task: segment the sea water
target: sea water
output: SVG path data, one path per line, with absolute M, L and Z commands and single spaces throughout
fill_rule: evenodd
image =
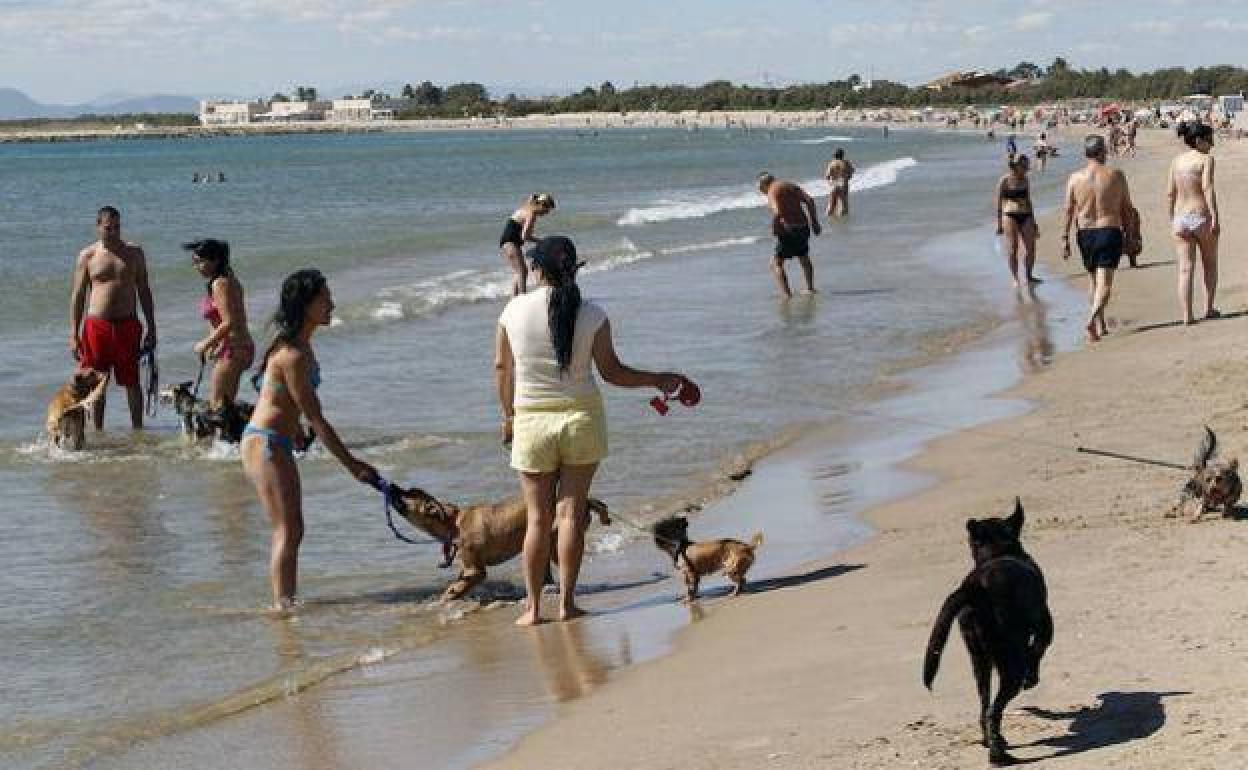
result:
M 881 391 L 885 373 L 922 352 L 926 339 L 998 318 L 1007 280 L 991 240 L 991 190 L 1003 168 L 1001 148 L 977 136 L 939 132 L 862 130 L 837 127 L 792 131 L 654 130 L 407 133 L 0 145 L 0 274 L 7 289 L 0 310 L 0 594 L 0 756 L 5 767 L 159 766 L 181 750 L 193 766 L 230 766 L 215 742 L 250 746 L 250 763 L 290 766 L 404 766 L 362 721 L 360 705 L 381 681 L 400 680 L 413 729 L 402 742 L 437 766 L 463 765 L 500 750 L 507 738 L 537 723 L 548 703 L 579 695 L 595 677 L 537 677 L 545 659 L 577 646 L 577 639 L 541 635 L 536 659 L 523 654 L 520 675 L 508 664 L 511 604 L 522 595 L 515 563 L 492 570 L 487 602 L 444 608 L 434 602 L 450 576 L 436 568 L 437 547 L 399 544 L 386 529 L 379 496 L 352 481 L 321 448 L 300 460 L 307 532 L 300 555 L 300 591 L 309 604 L 293 622 L 266 615 L 269 525 L 231 447 L 187 447 L 167 409 L 131 436 L 121 390 L 111 388 L 107 427 L 80 454 L 52 450 L 40 434 L 47 402 L 69 373 L 67 306 L 73 258 L 92 238 L 95 209 L 112 204 L 122 211 L 124 237 L 145 247 L 156 302 L 161 376 L 166 383 L 194 378 L 193 344 L 207 329 L 196 309 L 205 287 L 178 244 L 201 237 L 227 238 L 260 349 L 283 275 L 302 267 L 321 268 L 335 293 L 336 321 L 314 339 L 325 380 L 320 392 L 326 414 L 352 448 L 389 478 L 461 504 L 515 495 L 516 481 L 500 443 L 492 370 L 493 329 L 511 284 L 496 244 L 505 219 L 531 192 L 550 191 L 559 207 L 537 224 L 539 234 L 568 234 L 587 263 L 579 278 L 583 293 L 606 307 L 622 360 L 642 367 L 685 371 L 703 388 L 703 404 L 660 417 L 646 405 L 651 393 L 607 388 L 611 454 L 598 473 L 593 492 L 631 519 L 645 521 L 657 503 L 721 480 L 724 467 L 783 436 L 834 423 Z M 770 272 L 769 216 L 753 180 L 764 169 L 822 195 L 821 167 L 840 146 L 857 167 L 849 219 L 831 221 L 812 245 L 819 295 L 780 302 Z M 606 605 L 617 588 L 632 592 L 598 630 L 629 624 L 629 610 L 671 602 L 662 562 L 634 529 L 619 523 L 591 530 L 583 604 Z M 599 652 L 612 668 L 650 654 L 607 633 Z M 807 546 L 829 549 L 845 535 L 832 517 L 809 530 Z M 1061 167 L 1032 178 L 1038 200 L 1055 198 Z M 194 173 L 221 171 L 226 182 L 192 183 Z

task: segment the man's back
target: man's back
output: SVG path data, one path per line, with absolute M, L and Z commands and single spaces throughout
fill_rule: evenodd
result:
M 792 182 L 777 180 L 768 192 L 768 196 L 774 213 L 787 224 L 793 226 L 807 224 L 806 214 L 803 208 L 803 203 L 808 197 L 802 189 Z
M 1081 229 L 1112 227 L 1122 228 L 1124 205 L 1126 198 L 1126 179 L 1120 171 L 1098 164 L 1090 164 L 1088 167 L 1071 175 L 1067 193 L 1073 200 L 1077 225 Z

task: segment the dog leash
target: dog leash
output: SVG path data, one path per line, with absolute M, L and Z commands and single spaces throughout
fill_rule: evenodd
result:
M 418 545 L 438 544 L 442 546 L 444 560 L 438 567 L 445 568 L 450 566 L 458 549 L 452 540 L 414 540 L 401 533 L 393 521 L 393 511 L 398 511 L 402 514 L 404 504 L 398 494 L 394 485 L 382 477 L 378 476 L 376 482 L 370 484 L 381 493 L 383 498 L 383 509 L 387 525 L 395 537 L 402 542 Z
M 199 358 L 199 369 L 191 393 L 192 399 L 198 402 L 198 393 L 202 380 L 206 364 L 206 356 L 201 354 Z
M 1182 465 L 1165 461 L 1154 460 L 1115 452 L 1084 447 L 1080 446 L 1075 449 L 1076 452 L 1122 460 L 1172 469 L 1176 470 L 1187 471 L 1192 470 L 1191 466 Z
M 148 417 L 152 417 L 156 415 L 159 402 L 159 373 L 155 353 L 155 345 L 140 352 L 139 359 L 140 368 L 147 368 L 147 387 L 145 412 Z

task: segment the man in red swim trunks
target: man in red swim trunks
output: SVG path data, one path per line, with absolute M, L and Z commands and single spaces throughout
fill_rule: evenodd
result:
M 104 206 L 97 214 L 96 227 L 99 240 L 80 251 L 74 269 L 70 312 L 71 318 L 70 351 L 83 366 L 103 372 L 113 371 L 117 383 L 126 388 L 133 429 L 142 429 L 143 395 L 139 382 L 138 363 L 140 350 L 154 348 L 156 341 L 153 300 L 149 284 L 144 252 L 140 247 L 121 239 L 121 213 L 111 206 Z M 93 418 L 97 431 L 103 428 L 104 398 L 94 403 Z M 146 335 L 136 315 L 136 304 L 141 306 L 146 323 Z

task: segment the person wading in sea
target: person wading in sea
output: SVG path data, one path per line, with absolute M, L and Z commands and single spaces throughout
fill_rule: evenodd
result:
M 69 350 L 82 366 L 104 372 L 113 372 L 117 383 L 126 389 L 132 426 L 136 431 L 143 428 L 143 394 L 140 386 L 138 361 L 141 350 L 153 350 L 157 341 L 153 298 L 149 283 L 144 251 L 138 246 L 121 238 L 121 215 L 115 207 L 105 206 L 97 212 L 96 227 L 98 240 L 82 250 L 76 259 L 71 293 Z M 96 430 L 102 430 L 105 402 L 103 395 L 91 407 Z M 141 307 L 146 324 L 146 334 L 136 315 L 136 305 Z
M 845 153 L 843 148 L 836 148 L 833 160 L 828 163 L 825 172 L 825 178 L 829 184 L 829 195 L 827 204 L 826 215 L 829 219 L 837 215 L 837 204 L 840 203 L 840 216 L 847 216 L 849 212 L 849 205 L 850 181 L 855 171 L 853 164 L 845 159 Z
M 1108 330 L 1105 319 L 1105 311 L 1111 295 L 1114 273 L 1118 266 L 1123 252 L 1124 236 L 1123 228 L 1129 218 L 1132 206 L 1126 176 L 1120 171 L 1106 166 L 1107 149 L 1105 139 L 1098 134 L 1091 134 L 1084 139 L 1086 167 L 1070 176 L 1067 187 L 1063 236 L 1063 259 L 1070 258 L 1070 226 L 1077 222 L 1077 239 L 1085 269 L 1089 275 L 1089 317 L 1085 328 L 1089 342 L 1098 341 Z
M 777 179 L 769 172 L 762 172 L 758 178 L 758 188 L 767 198 L 768 205 L 773 214 L 771 229 L 776 241 L 771 267 L 781 292 L 786 298 L 792 296 L 784 265 L 786 259 L 797 258 L 803 271 L 806 293 L 815 293 L 813 282 L 813 267 L 809 255 L 809 239 L 812 233 L 817 237 L 821 232 L 814 200 L 800 187 L 794 183 Z

